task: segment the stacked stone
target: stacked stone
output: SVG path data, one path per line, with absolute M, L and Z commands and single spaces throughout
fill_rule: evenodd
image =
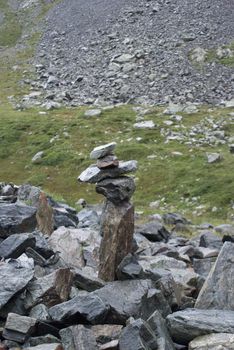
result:
M 103 237 L 100 248 L 100 256 L 99 277 L 106 281 L 113 281 L 116 277 L 117 267 L 125 256 L 132 251 L 132 244 L 134 229 L 134 210 L 133 206 L 129 201 L 135 190 L 135 184 L 133 178 L 124 175 L 137 170 L 137 161 L 133 160 L 124 162 L 118 160 L 114 153 L 116 144 L 114 142 L 94 148 L 90 155 L 90 159 L 96 159 L 97 163 L 88 167 L 78 178 L 79 182 L 96 183 L 96 192 L 106 196 L 106 201 L 102 215 L 101 233 Z

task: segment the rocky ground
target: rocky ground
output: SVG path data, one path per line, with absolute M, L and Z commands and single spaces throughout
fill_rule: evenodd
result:
M 18 187 L 12 184 L 1 183 L 0 198 L 0 274 L 2 282 L 0 288 L 0 349 L 55 350 L 109 350 L 180 350 L 212 350 L 217 349 L 229 350 L 234 348 L 233 263 L 234 225 L 220 225 L 216 227 L 206 224 L 195 227 L 185 218 L 175 213 L 167 213 L 162 218 L 158 215 L 144 223 L 136 222 L 132 252 L 123 259 L 117 271 L 117 281 L 105 282 L 97 277 L 98 255 L 101 239 L 100 232 L 101 207 L 84 207 L 78 213 L 73 208 L 55 201 L 41 192 L 39 188 L 26 185 Z M 199 233 L 189 239 L 175 233 L 175 227 L 191 227 Z
M 49 101 L 60 102 L 71 105 L 98 103 L 132 102 L 150 104 L 164 103 L 173 100 L 179 102 L 193 101 L 207 103 L 218 103 L 222 100 L 230 100 L 233 94 L 233 44 L 234 28 L 232 14 L 232 2 L 228 0 L 221 1 L 213 0 L 202 1 L 198 0 L 155 1 L 139 0 L 108 0 L 98 1 L 71 0 L 60 2 L 51 9 L 47 17 L 42 39 L 38 46 L 35 63 L 38 79 L 26 82 L 31 84 L 33 90 L 43 92 Z M 36 96 L 39 101 L 42 96 Z

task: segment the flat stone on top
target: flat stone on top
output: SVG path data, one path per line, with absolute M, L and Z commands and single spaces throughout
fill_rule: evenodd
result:
M 113 152 L 116 146 L 116 142 L 113 142 L 111 143 L 99 146 L 93 149 L 93 150 L 90 154 L 90 158 L 93 159 L 98 159 L 110 154 Z

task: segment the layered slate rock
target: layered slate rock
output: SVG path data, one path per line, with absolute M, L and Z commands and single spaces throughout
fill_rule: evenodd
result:
M 117 268 L 123 258 L 132 251 L 134 227 L 134 209 L 132 205 L 129 201 L 135 190 L 135 184 L 133 179 L 123 175 L 137 170 L 137 163 L 134 159 L 126 162 L 119 162 L 113 153 L 117 143 L 111 143 L 94 148 L 90 155 L 90 159 L 97 159 L 97 165 L 92 165 L 82 172 L 78 179 L 80 182 L 96 183 L 96 191 L 107 198 L 103 211 L 101 221 L 101 232 L 102 238 L 99 257 L 100 262 L 99 271 L 99 277 L 105 281 L 112 281 L 116 279 L 116 274 Z
M 208 334 L 213 333 L 227 333 L 234 334 L 234 311 L 218 310 L 210 310 L 188 309 L 184 309 L 186 310 L 176 312 L 168 316 L 167 317 L 167 325 L 169 329 L 171 335 L 173 339 L 177 342 L 181 344 L 187 344 L 195 338 L 199 336 Z
M 80 323 L 86 323 L 88 322 L 92 324 L 104 323 L 104 321 L 109 310 L 109 305 L 102 300 L 98 295 L 93 294 L 94 292 L 91 294 L 78 296 L 68 301 L 55 306 L 49 309 L 49 313 L 52 319 L 57 322 L 63 323 L 69 325 Z
M 24 343 L 35 330 L 37 321 L 36 319 L 30 317 L 22 316 L 13 313 L 9 313 L 7 319 L 4 330 L 3 331 L 3 337 L 6 339 L 14 341 L 20 343 Z
M 195 307 L 201 309 L 213 309 L 234 310 L 234 253 L 233 255 L 234 248 L 234 244 L 230 242 L 225 242 L 220 252 L 218 257 L 209 274 L 200 292 L 196 302 Z
M 37 224 L 36 215 L 36 208 L 18 203 L 14 204 L 4 204 L 0 205 L 0 237 L 5 238 L 12 234 L 19 233 L 31 232 L 35 230 Z
M 147 321 L 148 324 L 156 336 L 157 338 L 156 344 L 157 342 L 157 347 L 154 349 L 165 350 L 175 350 L 175 347 L 172 340 L 167 328 L 165 320 L 162 316 L 159 311 L 156 310 L 149 318 Z
M 0 309 L 17 293 L 24 289 L 28 283 L 34 276 L 34 264 L 33 260 L 29 258 L 24 254 L 15 260 L 12 259 L 8 261 L 0 263 L 0 280 L 5 282 L 0 284 Z
M 234 334 L 220 333 L 216 334 L 211 334 L 198 337 L 193 340 L 189 343 L 189 350 L 233 350 L 234 348 Z
M 18 234 L 14 234 L 5 239 L 0 245 L 0 257 L 7 258 L 13 258 L 15 259 L 25 252 L 25 249 L 29 247 L 34 248 L 36 244 L 36 238 L 30 233 L 21 233 L 20 235 Z
M 82 325 L 75 325 L 77 326 L 73 326 L 66 328 L 62 329 L 60 332 L 61 339 L 63 344 L 64 350 L 98 350 L 98 349 L 95 337 L 92 331 L 86 327 Z
M 28 309 L 42 302 L 45 306 L 50 307 L 63 302 L 67 300 L 70 292 L 73 279 L 73 275 L 68 268 L 64 268 L 53 272 L 50 274 L 32 281 L 28 284 L 27 289 L 27 296 L 26 305 Z

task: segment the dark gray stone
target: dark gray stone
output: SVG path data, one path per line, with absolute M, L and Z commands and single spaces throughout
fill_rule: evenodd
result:
M 218 257 L 209 274 L 199 294 L 196 302 L 195 307 L 201 309 L 213 309 L 234 310 L 234 253 L 233 255 L 234 248 L 234 244 L 229 242 L 225 242 L 220 252 Z
M 134 256 L 130 253 L 122 260 L 117 269 L 117 276 L 118 280 L 134 279 L 139 278 L 137 279 L 143 278 L 143 270 L 141 266 L 138 262 L 135 256 Z
M 9 313 L 7 319 L 3 332 L 3 337 L 6 339 L 14 341 L 21 343 L 24 343 L 29 337 L 31 335 L 35 332 L 35 328 L 37 320 L 29 317 L 23 316 L 18 315 L 13 313 Z
M 190 341 L 199 336 L 212 333 L 234 333 L 234 311 L 218 310 L 210 310 L 188 309 L 185 310 L 176 312 L 168 316 L 167 317 L 167 325 L 169 329 L 170 334 L 175 341 L 182 344 L 188 344 Z
M 141 234 L 147 238 L 149 240 L 153 242 L 160 241 L 162 241 L 167 242 L 170 236 L 170 234 L 168 230 L 159 222 L 157 221 L 153 221 L 142 225 L 136 229 L 136 232 Z
M 167 328 L 166 323 L 160 312 L 156 310 L 149 318 L 147 321 L 148 324 L 153 331 L 157 339 L 157 348 L 155 349 L 164 350 L 175 350 L 175 348 L 172 340 Z
M 126 327 L 122 332 L 119 341 L 119 350 L 154 350 L 158 349 L 157 344 L 157 340 L 156 336 L 152 330 L 149 326 L 145 321 L 141 319 L 136 319 L 138 320 L 135 320 Z
M 12 259 L 5 262 L 0 262 L 0 280 L 5 282 L 0 284 L 0 309 L 17 293 L 24 289 L 27 285 L 34 275 L 34 265 L 33 260 L 29 258 L 24 254 L 15 260 Z
M 163 215 L 163 221 L 166 223 L 164 224 L 175 225 L 178 223 L 181 223 L 186 225 L 190 223 L 189 221 L 180 214 L 176 213 L 167 213 Z
M 36 217 L 36 208 L 21 204 L 2 204 L 0 207 L 0 237 L 6 238 L 11 235 L 16 233 L 20 233 L 31 232 L 35 230 L 37 224 Z
M 73 270 L 73 283 L 77 288 L 87 290 L 85 291 L 91 292 L 97 289 L 102 288 L 105 284 L 102 280 L 96 277 L 86 273 L 80 269 L 77 269 Z
M 206 278 L 210 272 L 210 271 L 216 260 L 215 256 L 210 258 L 202 259 L 193 259 L 193 267 L 195 272 L 202 276 Z
M 135 185 L 134 180 L 130 177 L 123 177 L 125 176 L 113 179 L 106 179 L 98 182 L 96 186 L 96 189 L 97 193 L 104 195 L 107 199 L 114 203 L 118 203 L 125 200 L 129 200 L 132 196 L 135 190 Z
M 78 227 L 81 228 L 87 227 L 98 226 L 100 223 L 100 219 L 96 211 L 91 209 L 85 208 L 80 211 L 79 210 L 78 216 L 79 222 Z
M 72 326 L 61 330 L 60 333 L 61 338 L 64 349 L 65 350 L 98 350 L 97 344 L 93 333 L 92 330 L 82 325 L 75 325 L 77 326 Z
M 36 238 L 30 233 L 22 233 L 20 234 L 14 234 L 5 239 L 0 245 L 0 257 L 7 258 L 13 258 L 15 259 L 25 252 L 26 247 L 35 247 Z
M 104 301 L 97 295 L 92 292 L 92 293 L 85 295 L 78 296 L 68 301 L 55 306 L 49 309 L 49 313 L 52 319 L 55 321 L 63 323 L 67 325 L 70 325 L 79 323 L 88 322 L 92 324 L 103 323 L 109 310 L 109 305 Z
M 201 247 L 212 248 L 219 250 L 222 248 L 223 242 L 222 244 L 222 239 L 218 236 L 209 231 L 208 231 L 201 234 L 200 239 L 200 245 Z

